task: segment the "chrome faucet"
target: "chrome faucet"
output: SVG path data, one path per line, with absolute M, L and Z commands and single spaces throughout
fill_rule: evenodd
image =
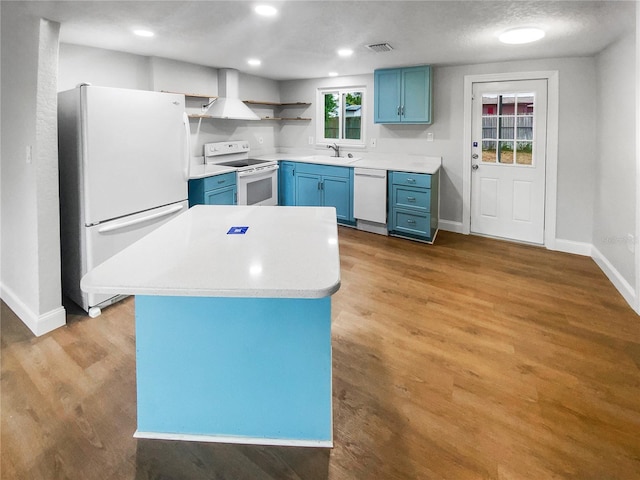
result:
M 334 150 L 335 152 L 334 157 L 339 157 L 340 155 L 339 149 L 340 147 L 335 143 L 332 145 L 327 145 L 327 148 L 330 148 Z

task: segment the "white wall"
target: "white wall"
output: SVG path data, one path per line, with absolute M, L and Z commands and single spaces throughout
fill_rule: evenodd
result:
M 59 24 L 23 14 L 21 6 L 12 2 L 1 2 L 2 117 L 1 212 L 2 228 L 2 253 L 1 292 L 2 298 L 37 336 L 65 324 L 65 311 L 62 305 L 60 261 L 57 143 L 57 101 L 56 90 Z M 29 163 L 26 152 L 29 147 L 33 157 Z
M 613 281 L 633 294 L 636 288 L 635 242 L 636 228 L 636 146 L 635 142 L 636 126 L 635 98 L 637 86 L 635 58 L 635 35 L 629 35 L 606 49 L 597 56 L 597 109 L 596 116 L 598 120 L 597 149 L 597 159 L 595 166 L 593 243 L 594 257 Z
M 171 91 L 203 95 L 218 96 L 218 70 L 214 68 L 157 57 L 148 57 L 108 50 L 61 43 L 60 48 L 59 79 L 58 90 L 62 91 L 75 87 L 78 83 L 87 82 L 100 86 L 161 91 Z M 258 155 L 275 151 L 276 140 L 280 125 L 274 121 L 257 122 L 211 119 L 192 119 L 190 123 L 191 131 L 191 148 L 193 156 L 201 156 L 204 143 L 234 139 L 248 140 L 253 154 Z M 242 100 L 280 101 L 278 85 L 275 81 L 241 73 L 239 77 L 239 95 Z M 199 113 L 200 107 L 207 100 L 186 98 L 187 110 Z M 273 116 L 273 111 L 256 106 L 256 114 Z

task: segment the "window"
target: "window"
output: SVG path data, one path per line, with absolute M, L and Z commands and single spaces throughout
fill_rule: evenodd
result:
M 526 166 L 531 166 L 533 161 L 534 113 L 535 97 L 534 93 L 505 93 L 501 94 L 482 94 L 482 162 Z
M 335 143 L 345 145 L 364 145 L 364 124 L 363 119 L 364 115 L 363 108 L 365 91 L 364 87 L 349 87 L 334 89 L 318 89 L 318 131 L 317 136 L 319 143 Z

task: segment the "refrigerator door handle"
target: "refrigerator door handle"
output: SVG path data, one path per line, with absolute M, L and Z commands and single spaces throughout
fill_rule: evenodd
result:
M 189 181 L 190 173 L 190 164 L 191 160 L 190 159 L 191 155 L 190 138 L 190 129 L 189 118 L 186 112 L 183 115 L 183 122 L 185 129 L 185 167 L 184 171 L 185 175 L 185 180 Z
M 185 207 L 182 205 L 173 205 L 165 210 L 158 212 L 152 214 L 145 217 L 138 218 L 131 220 L 126 220 L 101 227 L 98 230 L 99 233 L 106 233 L 118 230 L 135 225 L 166 216 L 170 215 L 183 209 Z

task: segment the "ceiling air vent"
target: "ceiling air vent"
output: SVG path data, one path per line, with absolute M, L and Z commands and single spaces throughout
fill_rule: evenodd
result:
M 374 44 L 370 44 L 366 46 L 368 49 L 374 52 L 378 53 L 387 52 L 393 50 L 393 49 L 390 44 L 386 43 L 376 43 Z

